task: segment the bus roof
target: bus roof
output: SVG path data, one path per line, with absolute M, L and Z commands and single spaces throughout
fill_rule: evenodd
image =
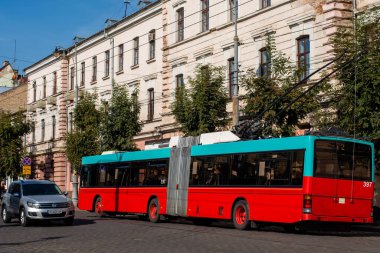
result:
M 373 143 L 365 141 L 354 139 L 339 137 L 305 135 L 307 136 L 299 136 L 279 138 L 264 139 L 233 142 L 193 146 L 191 149 L 191 156 L 204 156 L 209 155 L 232 154 L 238 153 L 261 152 L 302 149 L 306 149 L 316 140 L 326 140 L 349 141 L 367 145 L 371 145 L 373 150 Z M 147 150 L 142 151 L 124 152 L 112 154 L 82 157 L 82 164 L 86 165 L 104 163 L 125 162 L 132 161 L 156 159 L 168 159 L 170 156 L 170 148 L 165 148 L 161 149 Z

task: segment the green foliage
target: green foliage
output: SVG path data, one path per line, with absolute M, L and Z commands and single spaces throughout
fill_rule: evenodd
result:
M 99 135 L 99 127 L 101 119 L 101 113 L 96 107 L 96 96 L 92 95 L 86 93 L 84 97 L 80 99 L 74 111 L 74 117 L 75 119 L 74 124 L 75 128 L 73 132 L 67 134 L 66 139 L 66 153 L 69 160 L 72 164 L 74 168 L 74 175 L 77 172 L 81 164 L 81 158 L 85 156 L 98 154 L 100 150 Z
M 103 116 L 101 127 L 102 145 L 103 150 L 110 150 L 127 151 L 136 149 L 135 145 L 133 141 L 133 136 L 137 135 L 141 130 L 141 124 L 139 121 L 140 106 L 137 100 L 137 91 L 133 93 L 130 98 L 127 89 L 123 86 L 117 86 L 115 85 L 112 98 L 111 99 L 109 105 L 106 104 L 102 106 Z
M 341 66 L 347 61 L 356 55 L 360 55 L 359 59 L 354 61 L 346 67 L 337 72 L 336 76 L 339 82 L 339 86 L 335 95 L 335 106 L 337 113 L 337 117 L 336 124 L 353 135 L 354 133 L 358 136 L 366 137 L 375 140 L 380 138 L 380 45 L 380 11 L 376 10 L 359 16 L 355 24 L 356 26 L 356 34 L 354 34 L 354 29 L 340 29 L 333 40 L 334 49 L 336 56 L 344 53 L 344 57 L 337 63 L 337 67 Z
M 225 79 L 223 67 L 216 67 L 209 64 L 205 65 L 198 65 L 195 71 L 195 77 L 189 79 L 190 89 L 185 89 L 185 87 L 180 87 L 176 89 L 174 102 L 171 105 L 171 109 L 177 122 L 181 124 L 181 131 L 188 136 L 196 136 L 201 134 L 215 131 L 226 127 L 228 122 L 227 117 L 226 106 L 228 99 L 225 89 L 223 85 Z
M 325 83 L 317 87 L 286 109 L 285 108 L 292 100 L 296 98 L 307 88 L 307 83 L 302 86 L 285 95 L 287 90 L 298 82 L 298 77 L 301 70 L 297 69 L 283 53 L 277 51 L 274 45 L 272 37 L 268 37 L 266 49 L 269 53 L 271 61 L 269 75 L 265 76 L 257 75 L 255 69 L 250 69 L 240 77 L 240 84 L 246 91 L 245 101 L 246 105 L 243 110 L 248 119 L 254 119 L 266 110 L 262 117 L 258 119 L 258 124 L 257 135 L 286 136 L 294 135 L 296 126 L 311 113 L 319 109 L 320 101 L 318 93 L 328 88 L 327 84 Z M 280 101 L 269 108 L 269 104 L 284 96 Z
M 21 175 L 21 160 L 25 153 L 23 147 L 23 142 L 22 137 L 29 132 L 30 124 L 25 123 L 25 116 L 21 113 L 12 114 L 0 111 L 0 177 L 3 177 L 7 175 L 16 176 Z

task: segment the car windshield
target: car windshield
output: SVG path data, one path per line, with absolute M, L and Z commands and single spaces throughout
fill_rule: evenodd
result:
M 24 196 L 39 195 L 61 195 L 62 193 L 58 186 L 54 184 L 25 184 L 27 185 L 23 185 L 23 194 Z

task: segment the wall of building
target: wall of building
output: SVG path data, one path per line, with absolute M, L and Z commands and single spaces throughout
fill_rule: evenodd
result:
M 20 111 L 26 111 L 27 97 L 27 85 L 22 85 L 17 87 L 16 87 L 2 93 L 0 93 L 0 110 L 7 111 L 13 113 Z

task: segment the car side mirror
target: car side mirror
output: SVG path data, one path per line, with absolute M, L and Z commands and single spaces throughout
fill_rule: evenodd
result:
M 20 197 L 20 195 L 21 194 L 17 193 L 12 194 L 16 197 Z
M 68 192 L 63 192 L 63 195 L 67 196 L 68 194 Z

